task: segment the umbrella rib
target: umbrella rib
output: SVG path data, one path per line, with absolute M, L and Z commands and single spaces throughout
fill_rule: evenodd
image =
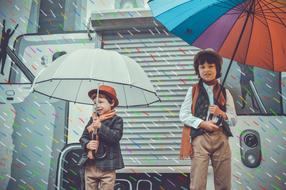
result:
M 94 78 L 95 79 L 85 78 L 52 78 L 54 79 L 49 79 L 37 82 L 37 84 L 46 82 L 52 80 L 88 80 L 99 81 L 105 83 L 103 82 L 110 83 L 111 83 L 123 85 L 127 85 L 140 89 L 153 93 L 155 92 L 149 90 L 135 85 L 119 82 L 110 81 L 106 80 L 101 80 Z M 21 84 L 31 84 L 29 83 L 18 83 Z
M 148 106 L 148 101 L 147 100 L 144 92 L 146 91 L 141 91 L 144 97 L 146 103 Z
M 127 71 L 128 77 L 128 83 L 130 86 L 131 82 L 130 71 L 128 65 L 127 67 L 127 62 L 123 56 L 121 56 L 121 59 L 123 59 L 123 61 L 125 68 L 128 72 Z M 132 72 L 132 71 L 131 70 L 131 72 Z
M 261 13 L 262 16 L 263 13 L 261 12 L 268 13 L 284 13 L 286 12 L 282 9 L 280 8 L 285 8 L 286 6 L 279 7 L 274 5 L 273 2 L 276 2 L 274 1 L 266 2 L 265 0 L 261 0 L 261 2 L 265 2 L 263 7 L 268 7 L 267 11 L 271 11 L 269 12 L 263 11 L 262 6 L 260 11 L 256 11 L 255 13 Z M 275 8 L 269 8 L 268 4 L 269 5 L 271 5 Z M 279 10 L 282 12 L 273 11 L 275 10 Z M 259 2 L 256 3 L 259 4 Z
M 254 16 L 250 14 L 249 16 L 252 18 L 252 22 L 251 29 L 247 45 L 246 55 L 242 64 L 245 64 L 248 56 L 249 54 L 248 55 L 249 51 L 250 43 L 253 31 L 254 23 Z M 256 4 L 255 4 L 253 9 L 255 10 L 255 8 Z
M 75 98 L 74 103 L 76 103 L 79 93 L 81 86 L 81 85 L 83 81 L 82 79 L 81 82 L 80 82 L 78 90 Z
M 69 101 L 67 99 L 56 97 L 52 97 L 46 94 L 39 91 L 35 90 L 35 92 L 48 97 L 51 98 L 64 101 Z M 78 102 L 78 103 L 86 105 L 92 105 L 94 104 L 83 102 Z
M 285 24 L 277 14 L 278 13 L 274 12 L 268 5 L 270 4 L 265 5 L 264 3 L 265 7 L 266 6 L 270 9 L 267 9 L 271 11 L 271 14 L 272 12 L 275 16 L 277 16 L 272 18 L 277 18 L 282 22 L 280 23 L 279 22 L 269 19 L 270 20 L 277 23 L 281 24 L 285 27 L 286 27 L 286 25 Z M 267 18 L 270 16 L 266 17 L 265 12 L 265 11 L 262 10 L 262 13 L 266 19 Z M 266 1 L 262 0 L 261 3 L 265 2 Z M 276 8 L 276 6 L 272 4 L 271 5 Z M 281 10 L 282 11 L 284 12 L 282 13 L 286 13 L 285 11 Z M 259 5 L 261 6 L 260 2 Z
M 275 14 L 282 14 L 282 12 L 274 12 L 272 11 L 272 12 L 267 12 L 267 11 L 264 11 L 264 16 L 263 13 L 260 13 L 259 14 L 257 13 L 255 15 L 257 15 L 257 16 L 262 16 L 268 19 L 268 20 L 270 20 L 279 24 L 282 24 L 283 23 L 285 27 L 285 24 L 282 22 L 282 20 L 281 20 L 282 23 L 278 22 L 278 21 L 273 20 L 273 18 L 280 18 L 280 16 L 279 15 L 276 15 L 276 16 L 266 15 L 266 14 L 275 13 Z M 286 12 L 284 12 L 286 16 Z
M 262 10 L 260 11 L 262 12 L 255 12 L 254 16 L 263 24 L 267 27 L 269 26 L 263 22 L 260 17 L 265 18 L 268 20 L 278 24 L 284 25 L 285 28 L 286 26 L 285 24 L 277 14 L 278 13 L 283 13 L 281 12 L 275 12 L 270 8 L 268 7 L 271 12 L 266 12 Z M 271 19 L 272 18 L 277 18 L 282 22 L 279 22 L 275 20 Z M 270 13 L 275 14 L 275 16 L 267 15 L 266 14 L 266 13 Z M 266 6 L 270 4 L 270 3 L 265 4 L 267 5 L 263 4 Z M 284 13 L 286 13 L 285 10 Z
M 269 34 L 270 41 L 271 43 L 270 44 L 272 52 L 271 50 L 272 57 L 271 55 L 273 64 L 271 65 L 273 65 L 272 70 L 274 70 L 274 64 L 275 66 L 274 62 L 273 57 L 274 59 L 273 52 L 272 41 L 271 34 L 269 30 L 269 27 L 268 25 L 269 25 L 267 21 L 267 18 L 266 21 L 267 26 L 268 26 L 268 27 L 267 27 L 266 27 Z M 259 5 L 261 6 L 260 3 Z
M 229 64 L 224 78 L 221 85 L 224 86 L 224 84 L 226 80 L 228 74 L 231 66 L 233 62 L 233 60 L 238 49 L 242 36 L 245 30 L 248 19 L 249 19 L 250 14 L 249 11 L 244 22 L 243 27 L 238 40 L 232 56 L 231 59 L 231 60 Z M 219 98 L 222 91 L 222 88 L 220 88 L 220 90 L 218 94 L 217 98 Z M 252 6 L 254 5 L 252 1 L 251 7 L 254 7 Z
M 269 0 L 269 1 L 274 3 L 281 4 L 281 7 L 276 7 L 279 8 L 285 8 L 286 6 L 285 2 L 284 4 L 279 2 L 276 0 Z
M 219 52 L 222 47 L 224 43 L 223 42 L 226 41 L 226 40 L 229 36 L 231 32 L 231 29 L 230 29 L 228 33 L 225 37 L 225 38 L 222 43 L 220 45 L 217 51 Z M 247 5 L 246 7 L 245 5 L 244 10 L 242 10 L 239 17 L 238 18 L 233 24 L 231 28 L 234 28 L 232 27 L 235 26 L 235 25 L 238 21 L 241 16 L 242 14 L 243 16 L 243 14 L 247 8 Z
M 231 8 L 235 6 L 233 5 L 237 5 L 237 6 L 241 4 L 235 4 L 237 3 L 231 4 L 230 5 L 232 6 L 227 7 L 229 6 L 224 6 L 220 5 L 222 4 L 218 5 L 219 3 L 216 4 L 212 6 L 220 7 L 225 9 L 229 9 L 228 10 L 224 12 L 229 12 L 231 10 L 241 10 L 237 7 L 236 9 L 236 7 L 232 9 Z M 219 0 L 218 2 L 226 4 L 228 4 L 224 1 Z M 201 32 L 203 33 L 209 28 L 211 24 L 209 26 L 204 29 L 205 30 Z M 219 18 L 216 19 L 219 19 L 225 15 L 226 14 L 222 14 L 222 16 L 221 14 Z
M 55 92 L 59 85 L 62 81 L 63 80 L 59 80 L 59 81 L 56 87 L 53 91 L 51 95 L 49 97 L 51 98 Z
M 266 17 L 261 16 L 262 18 L 260 18 L 259 16 L 255 15 L 254 16 L 257 20 L 261 22 L 261 24 L 262 24 L 266 27 L 268 27 L 268 25 L 264 23 L 262 19 L 263 18 L 267 19 L 266 18 Z M 281 23 L 275 22 L 279 24 Z M 270 20 L 269 18 L 268 20 Z
M 123 64 L 122 63 L 122 68 L 124 65 L 124 67 L 127 72 L 126 75 L 127 73 L 128 81 L 129 86 L 131 84 L 130 73 L 129 69 L 127 65 L 127 61 L 126 61 L 124 56 L 119 56 Z M 120 55 L 117 51 L 116 53 L 119 55 Z
M 263 7 L 261 6 L 259 11 L 254 12 L 257 13 L 261 13 L 261 15 L 263 11 Z M 270 4 L 272 4 L 271 0 L 270 2 L 268 2 L 265 4 L 263 5 L 266 6 Z M 257 1 L 257 4 L 259 4 L 259 1 Z M 264 0 L 262 0 L 262 1 L 263 1 Z M 270 11 L 271 11 L 271 10 L 270 9 Z
M 125 86 L 124 84 L 122 87 L 123 88 L 124 96 L 126 104 L 127 109 L 128 108 L 128 104 L 126 95 Z
M 257 19 L 261 17 L 264 18 L 266 18 L 268 20 L 278 24 L 284 25 L 285 28 L 286 26 L 282 21 L 281 19 L 281 22 L 276 21 L 270 18 L 281 18 L 279 16 L 273 17 L 275 16 L 268 16 L 264 15 L 264 17 L 262 13 L 261 15 L 255 14 L 255 16 Z M 261 22 L 263 24 L 267 26 L 266 24 L 265 24 L 259 19 Z
M 94 69 L 94 64 L 91 64 L 90 73 L 89 71 L 89 76 L 87 77 L 91 78 L 94 76 L 92 76 Z

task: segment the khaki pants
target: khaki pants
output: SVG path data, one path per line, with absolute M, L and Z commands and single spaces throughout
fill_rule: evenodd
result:
M 98 168 L 94 165 L 87 165 L 85 169 L 85 190 L 114 190 L 115 181 L 116 177 L 116 173 L 115 170 L 109 171 L 103 171 Z
M 225 136 L 222 131 L 217 131 L 212 133 L 206 133 L 202 135 L 195 137 L 192 143 L 193 145 L 193 152 L 191 169 L 190 182 L 191 180 L 190 186 L 190 190 L 204 190 L 206 189 L 209 158 L 211 161 L 214 173 L 214 182 L 215 190 L 231 190 L 231 153 L 228 140 L 228 137 Z

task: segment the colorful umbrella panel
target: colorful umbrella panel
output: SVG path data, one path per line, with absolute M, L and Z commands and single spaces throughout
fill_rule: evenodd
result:
M 285 60 L 286 54 L 286 39 L 283 37 L 286 33 L 286 1 L 258 0 L 206 0 L 202 1 L 198 0 L 151 0 L 149 3 L 154 16 L 158 20 L 171 32 L 190 44 L 200 48 L 212 48 L 220 53 L 224 57 L 232 59 L 240 63 L 263 68 L 275 71 L 286 71 L 286 64 Z

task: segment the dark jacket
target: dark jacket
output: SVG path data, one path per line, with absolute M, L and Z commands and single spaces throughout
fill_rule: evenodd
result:
M 81 176 L 84 180 L 83 176 L 84 172 L 84 168 L 91 164 L 95 164 L 98 168 L 104 171 L 115 170 L 119 169 L 124 168 L 124 165 L 119 142 L 123 134 L 123 119 L 117 115 L 112 118 L 105 120 L 101 122 L 101 127 L 98 131 L 99 141 L 100 141 L 99 148 L 100 150 L 103 146 L 106 151 L 106 155 L 103 159 L 97 160 L 96 159 L 92 160 L 88 159 L 87 156 L 88 148 L 87 150 L 86 146 L 91 139 L 90 135 L 87 130 L 87 128 L 92 122 L 92 117 L 86 126 L 80 139 L 80 142 L 84 151 L 78 165 L 82 166 L 81 167 Z M 82 180 L 82 186 L 84 183 Z

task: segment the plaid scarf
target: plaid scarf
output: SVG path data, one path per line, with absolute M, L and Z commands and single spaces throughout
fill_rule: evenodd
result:
M 190 143 L 191 126 L 184 125 L 182 132 L 181 142 L 179 159 L 183 160 L 186 159 L 187 159 L 192 156 L 193 151 L 191 141 Z M 192 92 L 192 100 L 191 111 L 193 115 L 195 112 L 195 108 L 197 100 L 199 95 L 200 89 L 202 85 L 203 80 L 200 80 L 198 84 L 193 85 Z M 213 80 L 215 81 L 207 82 L 209 83 L 204 82 L 209 85 L 214 85 L 213 90 L 214 97 L 218 97 L 219 92 L 221 87 L 217 80 Z M 225 97 L 224 97 L 222 93 L 221 93 L 219 98 L 215 98 L 220 105 L 225 105 L 226 103 Z

